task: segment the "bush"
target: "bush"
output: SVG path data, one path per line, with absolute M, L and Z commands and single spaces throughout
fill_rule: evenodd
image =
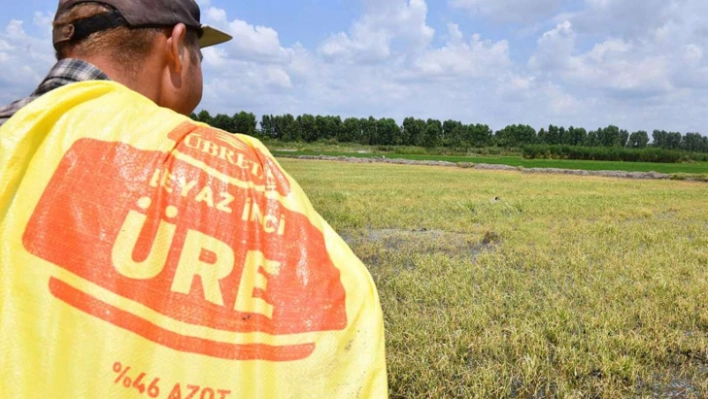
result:
M 701 161 L 707 157 L 702 154 L 695 154 L 679 151 L 656 148 L 635 149 L 631 149 L 620 147 L 588 147 L 561 145 L 529 145 L 522 148 L 522 156 L 527 159 L 561 159 L 584 160 L 619 161 L 630 162 L 674 163 L 678 163 L 691 160 Z
M 425 147 L 409 146 L 383 145 L 379 145 L 375 147 L 377 152 L 387 153 L 391 153 L 409 155 L 425 155 L 429 153 L 429 152 Z

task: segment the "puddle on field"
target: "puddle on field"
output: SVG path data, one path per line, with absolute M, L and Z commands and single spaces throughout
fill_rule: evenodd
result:
M 652 390 L 652 398 L 661 399 L 685 399 L 700 398 L 701 394 L 700 389 L 691 381 L 680 379 L 675 379 L 667 383 L 657 384 Z
M 699 366 L 693 377 L 683 376 L 678 371 L 671 373 L 661 374 L 657 374 L 651 382 L 638 382 L 636 386 L 634 394 L 627 394 L 627 398 L 638 399 L 702 399 L 706 398 L 705 393 L 698 384 L 698 381 L 705 381 L 708 377 L 708 368 Z M 523 389 L 523 382 L 517 377 L 513 377 L 512 384 L 509 395 L 509 399 L 555 399 L 561 397 L 557 391 L 555 384 L 551 383 L 544 387 L 540 387 L 534 394 L 524 393 Z M 602 398 L 603 396 L 595 392 L 584 392 L 588 398 Z M 602 378 L 602 373 L 598 372 L 592 375 L 598 378 Z
M 459 259 L 471 259 L 481 253 L 491 250 L 501 242 L 501 237 L 496 233 L 491 231 L 484 234 L 458 233 L 441 230 L 432 230 L 420 229 L 414 230 L 392 229 L 379 229 L 375 230 L 368 229 L 364 230 L 354 230 L 339 232 L 342 237 L 357 255 L 361 257 L 367 264 L 374 265 L 378 264 L 381 256 L 390 255 L 407 258 L 416 255 L 441 253 L 447 256 Z
M 704 393 L 696 381 L 704 381 L 708 380 L 708 367 L 703 363 L 698 363 L 692 362 L 689 367 L 692 371 L 691 376 L 687 376 L 678 371 L 664 376 L 663 378 L 658 376 L 654 383 L 645 386 L 651 393 L 651 397 L 657 399 L 684 399 L 705 398 L 706 391 Z

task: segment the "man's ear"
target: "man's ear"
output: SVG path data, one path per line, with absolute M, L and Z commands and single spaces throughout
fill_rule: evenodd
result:
M 183 23 L 179 23 L 172 28 L 170 37 L 167 40 L 167 57 L 170 67 L 176 74 L 180 74 L 185 66 L 184 63 L 189 60 L 183 56 L 188 52 L 186 44 L 187 28 Z

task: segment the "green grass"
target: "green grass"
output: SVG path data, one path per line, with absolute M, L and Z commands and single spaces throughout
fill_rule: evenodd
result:
M 379 164 L 356 164 L 280 159 L 282 164 L 304 188 L 317 210 L 339 231 L 369 268 L 379 288 L 386 326 L 387 359 L 391 398 L 708 398 L 708 220 L 706 184 L 675 181 L 641 181 L 557 175 L 529 175 L 516 173 Z
M 438 160 L 456 163 L 460 162 L 498 164 L 514 166 L 521 166 L 525 168 L 553 168 L 587 170 L 591 171 L 598 170 L 611 170 L 637 172 L 654 172 L 671 174 L 678 173 L 701 174 L 708 174 L 708 163 L 688 163 L 674 164 L 627 162 L 593 161 L 565 160 L 539 159 L 525 159 L 520 156 L 454 156 L 432 155 L 385 154 L 386 158 L 399 159 L 424 160 Z M 308 150 L 292 152 L 285 152 L 273 148 L 273 155 L 279 156 L 314 155 L 341 156 L 365 158 L 382 156 L 380 154 L 349 152 L 323 151 L 316 151 Z

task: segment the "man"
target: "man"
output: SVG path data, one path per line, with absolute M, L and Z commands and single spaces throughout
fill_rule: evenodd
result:
M 97 3 L 76 1 L 61 1 L 54 23 L 53 39 L 59 61 L 32 96 L 0 109 L 0 125 L 20 109 L 36 98 L 54 89 L 73 82 L 92 80 L 113 80 L 119 82 L 151 99 L 158 105 L 173 109 L 178 112 L 183 112 L 199 103 L 201 96 L 201 67 L 194 57 L 201 56 L 198 48 L 222 43 L 231 39 L 228 34 L 199 23 L 199 7 L 190 3 L 171 5 L 169 0 L 148 3 L 151 9 L 143 9 L 128 1 L 116 2 L 125 12 L 121 13 L 109 5 L 114 2 Z M 152 42 L 164 33 L 163 39 L 173 38 L 171 45 L 180 45 L 179 40 L 183 41 L 182 48 L 176 49 L 181 56 L 187 48 L 192 61 L 183 65 L 194 70 L 185 70 L 190 79 L 183 82 L 189 86 L 173 88 L 184 92 L 175 94 L 177 99 L 160 95 L 170 94 L 168 86 L 163 94 L 159 66 L 160 57 L 152 48 Z M 153 11 L 166 10 L 161 14 L 154 15 Z
M 285 173 L 263 145 L 252 137 L 231 135 L 187 119 L 202 96 L 201 48 L 229 40 L 229 35 L 202 25 L 198 6 L 191 0 L 60 0 L 52 36 L 59 61 L 33 94 L 0 110 L 0 398 L 14 398 L 326 398 L 387 397 L 381 308 L 373 281 L 363 265 L 313 208 L 296 182 Z

